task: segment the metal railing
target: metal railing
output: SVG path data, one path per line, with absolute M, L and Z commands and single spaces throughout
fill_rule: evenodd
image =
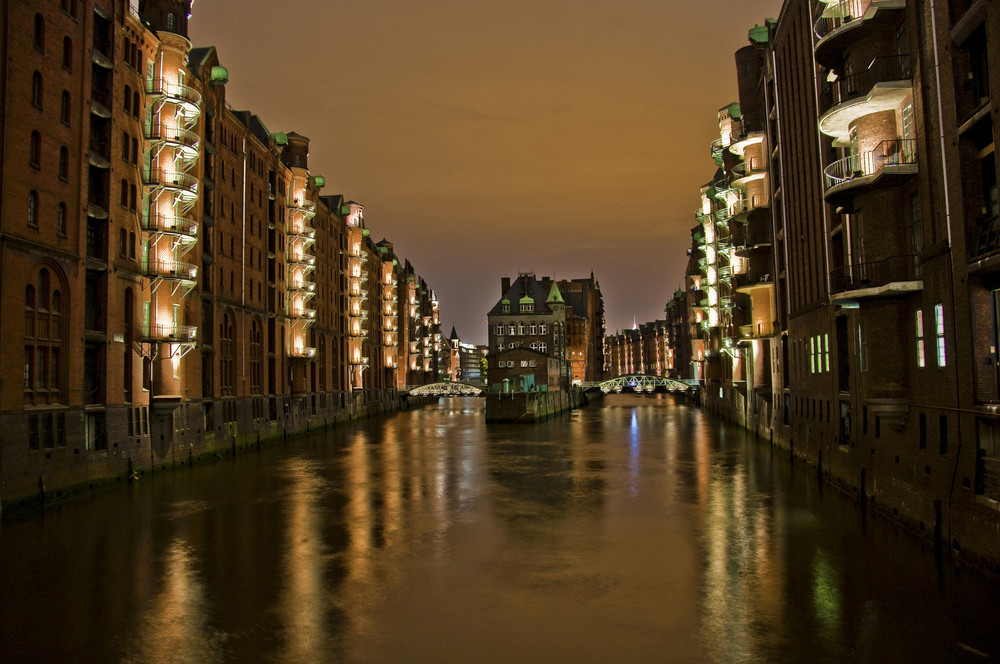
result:
M 141 267 L 143 274 L 155 277 L 164 278 L 171 278 L 189 280 L 195 280 L 197 275 L 197 267 L 191 264 L 171 259 L 147 259 L 142 262 Z
M 170 82 L 160 79 L 155 79 L 147 82 L 146 89 L 146 93 L 154 97 L 161 96 L 172 101 L 192 105 L 196 107 L 200 104 L 202 98 L 200 92 L 193 88 L 185 85 Z
M 193 238 L 197 238 L 197 232 L 198 226 L 197 222 L 190 218 L 171 214 L 164 215 L 155 210 L 154 211 L 141 214 L 141 225 L 143 230 L 149 232 L 157 232 L 181 235 Z
M 827 6 L 823 14 L 816 22 L 814 26 L 815 33 L 818 39 L 822 39 L 843 25 L 863 17 L 868 8 L 873 4 L 873 0 L 841 0 L 841 1 Z
M 913 255 L 899 255 L 888 257 L 879 261 L 853 264 L 836 269 L 830 272 L 831 292 L 835 293 L 883 286 L 893 282 L 915 281 L 921 278 L 917 257 Z
M 197 334 L 197 327 L 185 325 L 148 323 L 140 325 L 139 333 L 140 339 L 165 342 L 184 343 L 192 343 L 196 340 Z
M 884 82 L 909 80 L 912 76 L 912 72 L 909 55 L 903 55 L 881 56 L 874 58 L 866 70 L 838 79 L 826 85 L 820 96 L 820 114 L 823 114 L 835 106 L 846 102 L 857 97 L 866 95 L 876 84 Z
M 824 171 L 827 189 L 846 183 L 858 178 L 878 174 L 887 166 L 913 165 L 917 163 L 916 144 L 916 139 L 891 139 L 880 142 L 873 151 L 855 154 L 830 164 Z

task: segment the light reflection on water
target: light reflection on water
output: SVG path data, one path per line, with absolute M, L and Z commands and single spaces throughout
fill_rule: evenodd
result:
M 73 660 L 155 662 L 202 661 L 352 662 L 665 661 L 677 662 L 890 661 L 961 661 L 964 644 L 998 656 L 998 592 L 971 575 L 935 570 L 931 554 L 881 521 L 869 521 L 865 529 L 852 503 L 789 466 L 787 459 L 668 396 L 609 396 L 604 404 L 535 426 L 485 425 L 476 399 L 448 399 L 430 407 L 321 434 L 221 463 L 159 476 L 4 528 L 0 546 L 0 662 Z

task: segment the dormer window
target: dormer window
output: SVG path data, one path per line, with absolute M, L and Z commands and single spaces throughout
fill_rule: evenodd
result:
M 523 312 L 533 312 L 533 303 L 521 303 L 520 306 L 520 311 Z

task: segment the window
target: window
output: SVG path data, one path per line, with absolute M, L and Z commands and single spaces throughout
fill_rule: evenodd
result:
M 36 191 L 33 190 L 29 192 L 28 201 L 27 220 L 28 226 L 37 228 L 38 224 L 38 195 Z
M 526 329 L 525 323 L 521 322 L 518 325 L 518 334 L 522 336 L 525 335 Z
M 52 287 L 50 271 L 43 267 L 38 273 L 36 282 L 27 284 L 25 291 L 25 316 L 26 320 L 24 370 L 24 388 L 33 403 L 59 403 L 59 399 L 63 370 L 61 307 L 61 292 L 58 287 Z
M 537 350 L 538 348 L 538 342 L 532 341 L 529 346 L 531 350 Z
M 60 202 L 57 209 L 56 226 L 57 233 L 61 236 L 65 236 L 66 210 L 66 206 L 64 203 Z
M 828 372 L 830 371 L 830 352 L 829 335 L 827 332 L 824 336 L 824 350 L 823 354 L 824 358 L 824 366 L 823 371 Z
M 34 47 L 44 52 L 44 43 L 45 21 L 41 14 L 36 13 L 34 19 Z
M 133 117 L 138 119 L 139 117 L 140 107 L 139 90 L 133 91 L 132 112 Z
M 547 345 L 545 342 L 541 342 L 540 341 L 538 351 L 544 354 L 547 353 Z
M 131 105 L 132 99 L 131 88 L 128 84 L 124 86 L 123 103 L 123 108 L 127 114 L 131 114 Z
M 41 146 L 41 134 L 37 131 L 32 131 L 30 140 L 29 153 L 29 161 L 30 165 L 36 168 L 40 168 L 41 164 L 40 160 Z
M 501 339 L 497 343 L 497 350 L 501 352 L 504 348 L 504 343 Z
M 868 358 L 867 335 L 865 334 L 863 321 L 858 323 L 858 353 L 859 371 L 864 372 L 868 371 Z
M 130 154 L 130 137 L 127 132 L 123 132 L 122 137 L 122 144 L 121 157 L 123 161 L 128 162 Z
M 520 311 L 523 312 L 532 312 L 533 310 L 533 303 L 521 303 L 520 306 Z
M 173 12 L 169 12 L 166 17 L 166 30 L 172 32 L 176 30 L 176 16 Z
M 916 345 L 916 352 L 917 366 L 922 368 L 926 366 L 926 360 L 924 334 L 924 330 L 922 310 L 917 309 L 915 317 Z
M 516 326 L 514 323 L 510 323 L 508 327 L 508 334 L 512 336 L 516 334 Z
M 135 232 L 129 231 L 129 258 L 135 261 L 136 257 L 136 236 Z
M 32 77 L 32 87 L 31 100 L 33 105 L 37 108 L 41 109 L 43 105 L 43 81 L 41 73 L 35 70 Z
M 60 148 L 59 167 L 59 176 L 63 181 L 68 181 L 69 173 L 69 154 L 68 149 L 65 145 Z
M 547 326 L 545 323 L 540 323 L 539 326 L 539 334 L 544 335 L 546 334 Z
M 536 335 L 537 333 L 537 324 L 533 323 L 531 324 L 530 325 L 530 334 L 532 335 Z
M 124 228 L 120 229 L 119 248 L 119 255 L 123 258 L 127 256 L 127 232 Z
M 63 40 L 63 54 L 62 58 L 63 62 L 63 66 L 67 71 L 72 71 L 72 41 L 67 35 Z
M 810 343 L 809 347 L 810 373 L 816 373 L 816 339 L 814 336 L 809 338 Z
M 131 164 L 137 164 L 138 154 L 138 139 L 133 137 L 131 140 Z
M 223 395 L 232 395 L 234 387 L 235 340 L 235 327 L 231 313 L 225 312 L 220 328 L 220 383 Z
M 61 95 L 60 112 L 60 121 L 65 125 L 69 126 L 70 122 L 70 96 L 68 91 L 64 90 Z
M 936 304 L 934 309 L 935 315 L 936 348 L 937 364 L 940 368 L 946 366 L 946 355 L 944 321 L 943 304 Z
M 128 184 L 126 179 L 122 179 L 120 183 L 120 204 L 122 208 L 127 208 L 128 204 Z
M 129 187 L 129 209 L 134 212 L 137 208 L 137 188 L 133 183 Z
M 506 302 L 502 304 L 502 311 L 507 314 L 510 310 L 510 306 L 509 302 Z
M 516 348 L 516 343 L 512 342 L 511 341 L 508 345 L 508 348 L 512 350 Z

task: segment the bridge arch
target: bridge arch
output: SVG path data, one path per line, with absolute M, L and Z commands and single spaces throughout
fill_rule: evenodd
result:
M 410 388 L 412 389 L 403 390 L 404 394 L 415 396 L 479 396 L 483 394 L 484 388 L 467 383 L 456 381 L 443 381 Z
M 599 383 L 595 386 L 606 394 L 612 392 L 618 393 L 628 389 L 637 393 L 663 391 L 677 393 L 687 393 L 693 389 L 690 385 L 681 381 L 663 377 L 638 374 L 620 376 Z

